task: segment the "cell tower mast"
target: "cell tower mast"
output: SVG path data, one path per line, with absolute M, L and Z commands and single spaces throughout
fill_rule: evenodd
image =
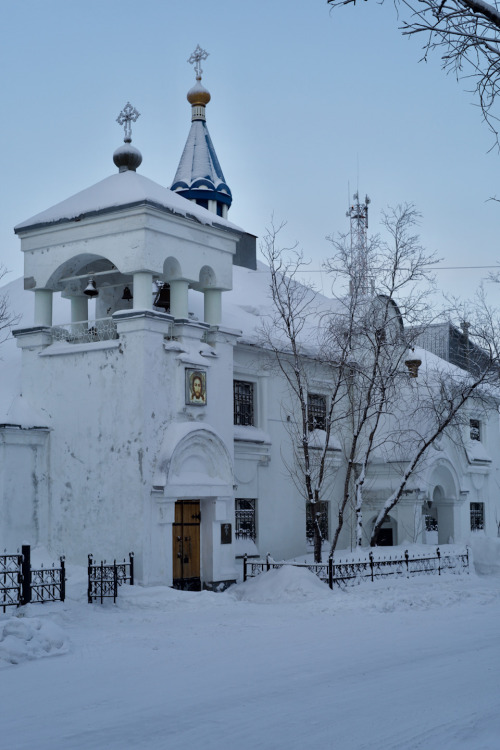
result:
M 353 196 L 353 202 L 346 213 L 346 216 L 350 218 L 351 260 L 351 278 L 350 285 L 351 295 L 355 290 L 362 294 L 369 294 L 371 290 L 370 286 L 368 268 L 367 238 L 369 197 L 365 196 L 364 203 L 360 203 L 358 191 Z

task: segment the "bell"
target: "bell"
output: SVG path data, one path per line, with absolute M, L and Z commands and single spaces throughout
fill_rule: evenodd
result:
M 133 297 L 129 287 L 127 286 L 126 285 L 123 291 L 122 300 L 129 301 L 133 299 Z
M 84 291 L 84 294 L 92 298 L 98 296 L 99 293 L 96 287 L 95 279 L 91 278 L 90 277 L 87 286 Z
M 163 308 L 166 312 L 170 312 L 170 288 L 169 284 L 157 282 L 157 286 L 158 290 L 153 303 L 154 307 Z

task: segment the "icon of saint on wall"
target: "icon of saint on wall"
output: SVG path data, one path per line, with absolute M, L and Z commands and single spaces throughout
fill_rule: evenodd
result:
M 207 403 L 206 380 L 206 372 L 204 371 L 191 369 L 186 369 L 186 404 L 193 405 L 203 406 Z

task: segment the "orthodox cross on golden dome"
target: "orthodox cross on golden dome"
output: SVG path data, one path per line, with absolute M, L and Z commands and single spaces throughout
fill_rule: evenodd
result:
M 135 107 L 133 107 L 128 101 L 127 103 L 117 118 L 116 121 L 119 125 L 124 126 L 124 131 L 125 135 L 124 140 L 130 142 L 131 140 L 131 121 L 136 122 L 140 114 Z
M 197 78 L 201 78 L 202 70 L 201 65 L 201 61 L 207 59 L 209 53 L 201 48 L 199 44 L 198 44 L 195 50 L 187 60 L 189 64 L 194 64 L 194 68 Z

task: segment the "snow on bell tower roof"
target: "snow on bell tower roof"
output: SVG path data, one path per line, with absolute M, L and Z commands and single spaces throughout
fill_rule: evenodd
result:
M 192 107 L 192 124 L 172 185 L 171 190 L 225 218 L 232 201 L 232 194 L 226 182 L 211 139 L 206 123 L 205 109 L 211 98 L 210 94 L 201 82 L 201 61 L 208 57 L 208 53 L 198 45 L 187 61 L 195 66 L 196 82 L 186 96 Z
M 132 299 L 130 285 L 133 289 L 134 306 L 150 309 L 152 302 L 150 287 L 154 279 L 170 284 L 181 283 L 182 301 L 177 307 L 178 317 L 186 317 L 187 287 L 205 292 L 207 287 L 215 300 L 215 295 L 231 288 L 233 259 L 241 257 L 240 240 L 246 246 L 248 240 L 245 232 L 225 219 L 154 182 L 136 171 L 142 161 L 141 152 L 131 144 L 131 123 L 137 120 L 140 113 L 128 102 L 117 119 L 125 129 L 124 143 L 112 155 L 117 168 L 114 174 L 17 225 L 14 230 L 21 240 L 21 250 L 24 254 L 24 272 L 25 288 L 34 291 L 38 305 L 35 309 L 37 325 L 52 326 L 52 293 L 59 292 L 73 299 L 87 294 L 85 286 L 94 275 L 105 273 L 106 279 L 100 277 L 101 287 L 109 292 L 110 287 L 123 286 Z M 214 303 L 208 311 L 214 320 L 220 316 Z M 45 300 L 46 305 L 40 313 L 40 299 Z
M 78 222 L 82 219 L 143 205 L 149 205 L 160 210 L 179 215 L 204 224 L 242 231 L 239 227 L 193 203 L 188 201 L 182 196 L 136 172 L 142 161 L 142 153 L 131 144 L 131 123 L 136 121 L 140 114 L 128 101 L 116 121 L 125 128 L 124 144 L 117 148 L 113 155 L 113 160 L 119 171 L 110 176 L 15 226 L 14 231 L 18 233 L 48 225 Z

